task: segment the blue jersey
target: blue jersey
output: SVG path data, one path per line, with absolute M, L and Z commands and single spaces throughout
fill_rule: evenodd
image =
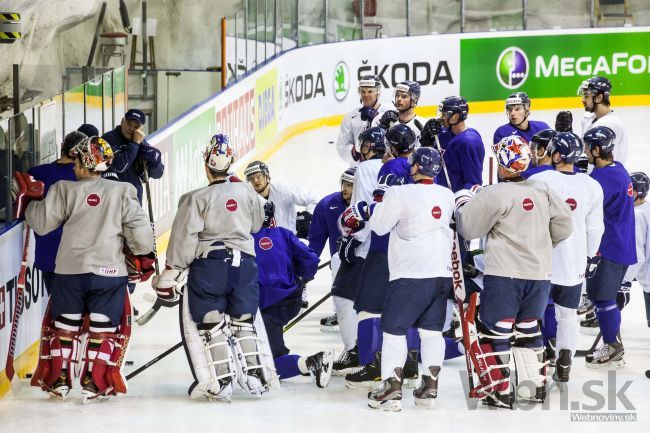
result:
M 42 236 L 35 234 L 35 267 L 45 272 L 54 272 L 55 268 L 55 261 L 62 235 L 63 226 L 62 225 L 47 234 Z M 33 167 L 28 170 L 28 173 L 45 184 L 45 191 L 46 195 L 52 185 L 61 180 L 77 180 L 74 171 L 74 163 L 67 163 L 63 164 L 56 162 Z
M 403 157 L 399 157 L 390 160 L 383 164 L 378 174 L 378 180 L 382 175 L 393 174 L 400 178 L 402 178 L 405 184 L 412 183 L 412 179 L 410 175 L 410 167 L 408 164 L 408 159 Z M 369 251 L 375 251 L 384 253 L 388 253 L 389 234 L 381 236 L 377 235 L 375 232 L 371 232 L 371 242 L 369 247 Z
M 136 189 L 139 202 L 142 203 L 142 196 L 143 190 L 141 178 L 144 172 L 143 167 L 144 161 L 139 158 L 139 154 L 145 147 L 152 152 L 158 152 L 158 163 L 147 162 L 148 174 L 150 178 L 158 179 L 163 175 L 164 167 L 158 150 L 152 147 L 144 140 L 140 145 L 127 139 L 120 133 L 120 125 L 114 129 L 104 134 L 102 138 L 106 140 L 111 147 L 115 155 L 108 172 L 116 173 L 119 181 L 131 183 Z
M 314 210 L 309 230 L 308 238 L 309 246 L 319 257 L 323 250 L 327 240 L 329 243 L 330 255 L 334 255 L 337 250 L 337 241 L 340 236 L 339 230 L 337 226 L 337 222 L 339 218 L 348 205 L 344 200 L 340 192 L 336 192 L 326 196 L 320 200 Z
M 256 260 L 258 268 L 259 280 L 259 306 L 261 310 L 280 301 L 293 293 L 300 286 L 299 277 L 308 280 L 313 279 L 318 267 L 319 257 L 307 246 L 301 242 L 290 230 L 280 227 L 268 228 L 264 227 L 254 234 Z
M 601 241 L 599 251 L 602 256 L 616 263 L 626 265 L 634 265 L 637 261 L 635 239 L 635 224 L 633 190 L 631 180 L 627 171 L 621 163 L 616 161 L 602 168 L 594 168 L 590 176 L 602 186 L 604 194 L 603 208 L 605 229 Z
M 554 170 L 554 167 L 549 165 L 545 165 L 533 166 L 531 165 L 528 169 L 521 173 L 521 177 L 525 179 L 527 179 L 532 176 L 543 171 Z
M 468 128 L 455 136 L 450 130 L 443 129 L 439 136 L 440 144 L 443 151 L 443 157 L 449 176 L 452 185 L 450 187 L 453 192 L 463 189 L 469 189 L 474 185 L 482 185 L 483 159 L 484 161 L 485 151 L 481 136 L 474 128 Z M 448 187 L 444 171 L 441 171 L 436 178 L 436 183 L 442 186 Z
M 493 143 L 499 143 L 505 136 L 516 135 L 526 139 L 527 142 L 530 142 L 535 134 L 546 129 L 551 129 L 546 122 L 529 120 L 528 129 L 524 130 L 518 128 L 510 123 L 500 126 L 495 132 L 493 138 Z

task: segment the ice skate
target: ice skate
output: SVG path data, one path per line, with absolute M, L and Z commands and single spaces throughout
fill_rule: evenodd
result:
M 353 372 L 346 375 L 345 378 L 347 388 L 352 389 L 372 390 L 379 381 L 381 381 L 381 353 L 377 352 L 373 361 L 369 364 L 362 366 Z M 401 376 L 401 368 L 400 370 L 400 378 Z
M 310 376 L 317 387 L 324 388 L 328 386 L 331 377 L 335 353 L 332 349 L 328 351 L 320 352 L 306 358 L 306 365 L 309 371 Z
M 403 383 L 404 387 L 409 389 L 413 389 L 417 388 L 420 382 L 419 376 L 418 363 L 418 350 L 409 350 L 407 354 L 407 358 L 403 370 Z
M 600 331 L 598 320 L 594 312 L 587 314 L 584 320 L 580 321 L 580 332 L 584 334 L 591 335 L 597 335 Z
M 354 346 L 351 350 L 344 350 L 339 357 L 333 364 L 333 374 L 336 376 L 344 376 L 359 367 L 358 347 Z
M 592 368 L 619 368 L 625 366 L 624 353 L 624 348 L 622 342 L 618 341 L 611 343 L 606 343 L 602 346 L 596 349 L 585 357 L 587 367 Z
M 107 395 L 99 393 L 99 389 L 93 381 L 91 372 L 87 372 L 82 380 L 82 404 L 87 404 L 94 400 L 98 399 L 99 400 L 106 399 Z
M 586 294 L 582 294 L 580 302 L 577 311 L 577 315 L 581 316 L 590 314 L 594 312 L 595 308 L 593 304 L 588 298 Z
M 427 369 L 429 374 L 423 374 L 421 383 L 419 387 L 412 392 L 415 399 L 415 405 L 420 407 L 431 408 L 435 407 L 435 400 L 438 394 L 438 378 L 440 370 L 440 366 L 431 366 Z
M 546 346 L 545 347 L 545 360 L 548 361 L 548 367 L 551 368 L 555 368 L 556 362 L 556 339 L 554 338 L 550 338 Z
M 368 406 L 374 409 L 378 409 L 386 411 L 397 412 L 401 411 L 402 388 L 401 390 L 402 380 L 401 381 L 402 372 L 402 368 L 395 368 L 393 374 L 387 379 L 381 382 L 379 386 L 374 390 L 368 393 Z
M 337 315 L 336 313 L 332 315 L 321 319 L 320 324 L 320 328 L 321 332 L 328 333 L 336 333 L 340 332 Z
M 70 390 L 70 382 L 67 370 L 62 370 L 59 376 L 51 386 L 50 393 L 51 397 L 60 399 L 64 401 Z
M 559 351 L 559 355 L 556 362 L 555 370 L 553 374 L 553 380 L 557 382 L 564 383 L 568 382 L 571 368 L 572 360 L 572 355 L 570 350 L 566 349 L 562 349 Z

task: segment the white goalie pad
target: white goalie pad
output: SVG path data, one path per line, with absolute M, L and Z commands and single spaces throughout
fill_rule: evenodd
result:
M 264 366 L 264 370 L 263 370 L 266 382 L 271 389 L 280 389 L 280 384 L 279 377 L 275 368 L 275 365 L 267 334 L 263 320 L 259 310 L 259 308 L 254 321 L 254 326 L 257 332 L 258 342 L 258 349 L 262 358 L 262 365 Z
M 183 342 L 193 376 L 195 381 L 190 388 L 189 393 L 191 398 L 207 397 L 208 399 L 229 400 L 237 372 L 234 358 L 230 343 L 230 330 L 228 324 L 228 317 L 224 314 L 222 322 L 209 330 L 199 330 L 196 323 L 192 320 L 189 310 L 189 306 L 186 298 L 182 295 L 181 304 L 181 324 L 183 335 Z
M 517 396 L 523 400 L 542 402 L 545 396 L 543 390 L 546 384 L 546 364 L 543 360 L 544 348 L 531 348 L 513 347 L 512 351 L 516 369 L 516 382 Z

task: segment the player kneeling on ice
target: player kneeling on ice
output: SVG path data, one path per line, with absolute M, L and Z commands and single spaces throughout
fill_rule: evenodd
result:
M 234 181 L 227 173 L 234 160 L 234 151 L 226 135 L 219 134 L 212 137 L 203 155 L 209 185 L 185 194 L 180 198 L 177 213 L 173 222 L 167 254 L 165 270 L 153 280 L 158 296 L 165 301 L 175 301 L 177 287 L 187 270 L 187 283 L 181 304 L 181 316 L 184 345 L 194 380 L 189 389 L 190 396 L 229 401 L 236 380 L 247 393 L 259 396 L 269 388 L 271 373 L 265 366 L 254 319 L 259 303 L 258 275 L 252 234 L 261 228 L 264 217 L 264 201 L 248 183 Z
M 108 168 L 113 156 L 110 146 L 98 136 L 84 139 L 69 152 L 74 161 L 74 172 L 78 181 L 62 180 L 51 186 L 45 200 L 28 204 L 24 218 L 38 235 L 44 235 L 64 224 L 50 291 L 51 297 L 43 322 L 39 363 L 30 383 L 58 397 L 65 397 L 71 388 L 74 375 L 80 371 L 84 400 L 127 392 L 126 382 L 121 371 L 131 331 L 131 309 L 127 288 L 127 270 L 123 248 L 124 241 L 133 254 L 148 255 L 153 249 L 153 234 L 147 217 L 139 204 L 135 189 L 131 184 L 111 182 L 100 177 L 100 173 Z M 86 346 L 80 352 L 78 347 L 82 336 L 87 332 Z M 82 326 L 84 313 L 88 314 L 88 328 Z M 78 353 L 83 354 L 79 364 Z
M 454 206 L 453 193 L 448 189 L 434 184 L 433 180 L 441 169 L 441 157 L 437 150 L 423 147 L 415 150 L 409 157 L 410 174 L 415 183 L 394 186 L 386 190 L 382 202 L 370 205 L 362 201 L 352 205 L 350 217 L 369 222 L 371 230 L 379 235 L 390 234 L 388 252 L 389 284 L 381 318 L 383 337 L 381 357 L 381 381 L 377 388 L 368 394 L 370 408 L 397 411 L 401 410 L 403 367 L 407 358 L 407 330 L 411 327 L 417 328 L 421 341 L 421 354 L 423 371 L 421 385 L 413 392 L 417 406 L 433 407 L 437 393 L 439 375 L 445 353 L 445 343 L 442 333 L 446 315 L 447 300 L 452 283 L 451 256 L 453 235 L 450 224 Z
M 332 370 L 334 351 L 319 352 L 311 356 L 305 357 L 289 353 L 289 349 L 285 345 L 283 337 L 283 327 L 300 312 L 303 282 L 312 280 L 317 271 L 319 257 L 307 246 L 301 242 L 290 230 L 275 226 L 274 214 L 275 208 L 273 202 L 268 201 L 264 206 L 265 212 L 263 229 L 254 234 L 256 259 L 258 267 L 260 292 L 259 305 L 267 333 L 276 368 L 281 380 L 299 375 L 311 376 L 317 386 L 323 388 L 328 385 Z
M 513 352 L 518 382 L 517 395 L 524 400 L 540 402 L 545 398 L 546 367 L 544 361 L 544 348 L 540 327 L 549 296 L 553 247 L 572 234 L 572 220 L 570 207 L 544 183 L 525 180 L 520 175 L 528 167 L 531 155 L 528 145 L 514 135 L 505 138 L 492 148 L 499 164 L 499 176 L 501 183 L 482 188 L 477 194 L 469 190 L 461 190 L 456 193 L 456 220 L 459 234 L 466 239 L 474 239 L 487 235 L 484 250 L 485 268 L 477 323 L 478 341 L 471 341 L 470 356 L 480 384 L 469 393 L 492 406 L 511 407 L 515 397 L 511 394 L 509 366 L 511 339 L 514 335 Z

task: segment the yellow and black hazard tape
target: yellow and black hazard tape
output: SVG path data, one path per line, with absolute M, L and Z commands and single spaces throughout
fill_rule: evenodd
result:
M 19 22 L 20 20 L 20 13 L 14 13 L 0 12 L 0 21 Z
M 0 40 L 10 40 L 21 39 L 22 37 L 22 33 L 20 32 L 0 32 Z

